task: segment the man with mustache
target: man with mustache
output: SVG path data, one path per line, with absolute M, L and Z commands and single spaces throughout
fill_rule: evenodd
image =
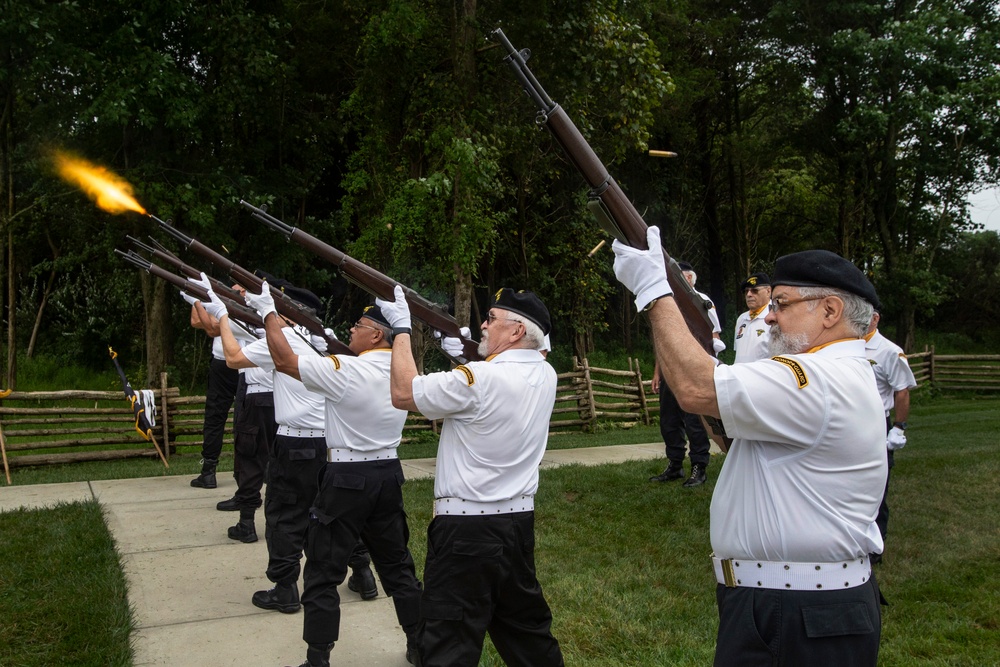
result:
M 748 310 L 738 317 L 735 327 L 734 344 L 735 358 L 734 363 L 742 363 L 769 357 L 769 333 L 770 325 L 765 321 L 769 311 L 771 295 L 770 279 L 766 273 L 754 273 L 747 278 L 743 285 L 743 293 Z
M 881 626 L 879 591 L 868 556 L 882 551 L 882 541 L 875 520 L 887 476 L 883 409 L 863 340 L 878 299 L 873 286 L 857 267 L 831 252 L 812 250 L 779 257 L 772 277 L 771 358 L 726 367 L 704 351 L 687 329 L 667 281 L 658 228 L 650 227 L 647 238 L 649 250 L 640 251 L 615 241 L 615 273 L 636 296 L 637 308 L 648 311 L 658 360 L 667 382 L 685 411 L 719 417 L 733 440 L 712 496 L 710 529 L 717 583 L 716 595 L 720 621 L 714 665 L 876 666 Z
M 446 372 L 418 375 L 410 347 L 410 312 L 401 288 L 396 286 L 393 302 L 375 300 L 394 330 L 391 379 L 393 405 L 443 421 L 436 465 L 434 517 L 429 526 L 424 582 L 421 655 L 423 667 L 474 667 L 479 664 L 486 632 L 506 664 L 560 667 L 564 664 L 559 645 L 550 630 L 552 616 L 536 576 L 534 557 L 534 496 L 538 486 L 538 467 L 546 449 L 549 421 L 555 401 L 557 374 L 539 352 L 550 329 L 550 313 L 536 294 L 505 288 L 497 291 L 483 325 L 479 354 L 485 361 L 473 361 Z

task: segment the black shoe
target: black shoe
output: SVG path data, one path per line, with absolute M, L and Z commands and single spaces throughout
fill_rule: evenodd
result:
M 407 662 L 415 667 L 421 667 L 422 661 L 419 652 L 419 643 L 416 637 L 407 634 L 406 654 L 405 655 Z
M 217 488 L 217 484 L 215 472 L 213 471 L 209 473 L 202 473 L 196 479 L 191 480 L 190 485 L 193 487 L 209 489 L 213 489 Z
M 683 464 L 671 462 L 665 470 L 661 473 L 650 477 L 648 481 L 667 482 L 682 479 L 684 478 Z
M 241 521 L 228 529 L 228 538 L 240 541 L 244 543 L 252 543 L 258 541 L 258 537 L 256 533 L 253 521 L 245 522 Z
M 255 592 L 252 597 L 252 603 L 259 608 L 277 611 L 288 614 L 298 612 L 301 607 L 297 583 L 286 586 L 276 584 L 274 588 L 267 590 Z
M 700 464 L 693 464 L 689 478 L 683 483 L 683 486 L 689 488 L 699 486 L 705 483 L 707 478 L 705 466 Z
M 366 565 L 362 567 L 354 568 L 352 576 L 348 580 L 348 589 L 359 594 L 363 600 L 370 600 L 376 598 L 378 594 L 375 578 L 369 567 Z
M 240 510 L 239 503 L 234 496 L 233 498 L 227 500 L 221 501 L 217 505 L 217 510 L 222 511 L 236 511 Z

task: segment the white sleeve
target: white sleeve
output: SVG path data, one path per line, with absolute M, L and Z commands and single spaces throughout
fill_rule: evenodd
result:
M 461 365 L 450 371 L 415 376 L 412 384 L 413 400 L 421 414 L 430 419 L 439 419 L 447 417 L 458 419 L 465 418 L 474 418 L 479 412 L 482 382 L 482 377 L 476 377 L 474 365 Z
M 252 363 L 258 367 L 269 371 L 273 371 L 275 366 L 270 354 L 267 344 L 266 339 L 259 339 L 242 348 L 244 356 Z
M 350 362 L 336 355 L 322 356 L 315 355 L 302 355 L 298 356 L 299 374 L 302 382 L 308 390 L 323 396 L 332 402 L 337 402 L 343 398 L 351 382 Z

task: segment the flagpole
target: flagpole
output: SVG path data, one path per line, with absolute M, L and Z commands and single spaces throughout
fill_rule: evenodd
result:
M 6 450 L 6 446 L 5 437 L 3 433 L 2 425 L 0 425 L 0 454 L 2 454 L 2 459 L 6 480 L 8 486 L 12 484 L 8 460 Z

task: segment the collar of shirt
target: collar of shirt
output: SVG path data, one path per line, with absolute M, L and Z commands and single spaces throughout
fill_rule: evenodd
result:
M 366 354 L 380 352 L 391 353 L 391 348 L 374 348 L 372 349 L 366 350 L 359 353 L 358 356 L 364 355 Z
M 825 356 L 833 356 L 838 357 L 855 356 L 864 357 L 865 341 L 860 338 L 846 338 L 832 341 L 814 347 L 806 351 L 805 354 L 816 353 L 822 354 Z
M 767 309 L 769 304 L 765 303 L 765 304 L 755 311 L 748 311 L 749 317 L 750 320 L 754 320 L 766 309 Z
M 544 360 L 539 351 L 535 350 L 520 348 L 514 348 L 502 352 L 488 357 L 484 360 L 488 362 L 502 363 L 506 362 L 515 363 L 530 363 Z

